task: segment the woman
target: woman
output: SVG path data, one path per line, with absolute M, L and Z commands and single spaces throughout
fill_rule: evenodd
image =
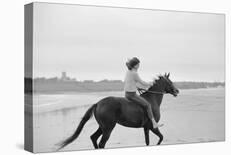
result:
M 136 94 L 136 86 L 138 83 L 143 86 L 147 88 L 153 85 L 151 84 L 153 83 L 148 83 L 142 80 L 141 79 L 138 74 L 137 72 L 139 67 L 140 62 L 138 58 L 135 57 L 131 59 L 126 63 L 126 65 L 128 69 L 127 74 L 126 72 L 124 91 L 125 89 L 125 97 L 132 101 L 135 101 L 135 103 L 139 104 L 142 106 L 143 106 L 147 113 L 149 118 L 152 122 L 153 128 L 157 128 L 162 126 L 162 123 L 161 125 L 157 124 L 157 123 L 154 118 L 151 107 L 150 103 L 144 98 Z

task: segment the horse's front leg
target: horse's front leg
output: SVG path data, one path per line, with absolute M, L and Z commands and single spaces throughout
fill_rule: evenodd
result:
M 147 147 L 149 144 L 149 128 L 144 128 L 145 140 Z
M 156 129 L 151 128 L 150 130 L 156 135 L 159 137 L 159 141 L 158 141 L 157 145 L 160 145 L 163 139 L 163 136 L 157 127 Z

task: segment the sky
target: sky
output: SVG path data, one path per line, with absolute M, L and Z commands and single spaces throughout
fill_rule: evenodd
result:
M 35 3 L 34 8 L 34 35 L 33 58 L 33 70 L 34 77 L 50 77 L 61 76 L 61 72 L 65 71 L 67 75 L 78 80 L 94 80 L 96 81 L 105 79 L 114 80 L 123 80 L 125 75 L 126 69 L 125 63 L 129 58 L 138 57 L 141 62 L 139 72 L 142 79 L 149 81 L 158 75 L 167 72 L 171 73 L 170 78 L 174 81 L 207 81 L 211 82 L 218 81 L 224 81 L 225 67 L 225 16 L 221 14 L 195 13 L 187 12 L 166 11 L 102 7 L 40 3 Z

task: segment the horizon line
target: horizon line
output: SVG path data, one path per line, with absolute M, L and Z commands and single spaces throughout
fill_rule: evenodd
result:
M 106 79 L 106 78 L 99 80 L 88 79 L 80 80 L 75 79 L 77 78 L 72 78 L 68 77 L 70 78 L 69 81 L 82 82 L 89 81 L 96 82 L 105 81 L 103 80 L 112 81 L 120 81 L 124 82 L 124 80 L 118 79 Z M 216 83 L 225 83 L 225 79 L 224 81 L 213 80 L 209 81 L 211 80 L 207 81 L 200 81 L 194 80 L 196 81 L 190 80 L 179 80 L 175 81 L 172 82 L 203 82 L 214 83 L 218 82 Z M 32 78 L 33 80 L 36 79 L 42 78 L 49 79 L 56 78 L 62 81 L 61 77 L 55 76 L 53 77 L 38 77 Z M 67 81 L 68 81 L 69 80 L 62 80 L 64 81 L 66 82 Z M 154 78 L 153 82 L 155 80 Z M 29 77 L 24 77 L 27 78 Z

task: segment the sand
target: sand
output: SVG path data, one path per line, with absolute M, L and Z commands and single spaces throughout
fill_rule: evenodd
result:
M 224 88 L 213 88 L 209 89 L 181 90 L 180 95 L 176 98 L 170 95 L 165 95 L 161 107 L 161 118 L 160 122 L 165 125 L 160 130 L 164 137 L 164 139 L 161 145 L 201 142 L 225 141 L 225 105 Z M 74 132 L 81 118 L 89 107 L 100 99 L 104 97 L 112 95 L 117 96 L 122 96 L 123 92 L 101 92 L 99 93 L 85 93 L 63 94 L 35 95 L 34 100 L 34 147 L 35 152 L 49 152 L 56 151 L 57 147 L 56 144 L 68 137 Z M 145 142 L 143 130 L 142 128 L 137 129 L 124 127 L 120 125 L 116 125 L 105 148 L 131 147 L 134 146 L 145 146 Z M 94 149 L 91 141 L 89 137 L 98 127 L 94 117 L 87 122 L 79 137 L 72 143 L 60 151 Z M 158 137 L 150 132 L 150 145 L 155 145 L 158 141 Z

